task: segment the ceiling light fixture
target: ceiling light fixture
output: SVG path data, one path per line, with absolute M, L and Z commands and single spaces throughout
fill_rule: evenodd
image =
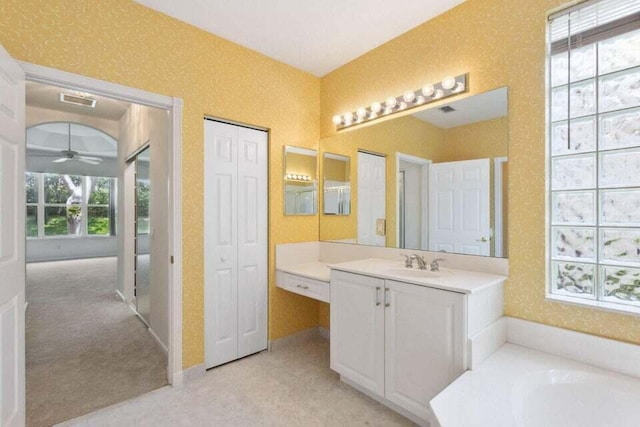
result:
M 451 76 L 444 77 L 442 81 L 435 84 L 425 84 L 422 88 L 412 91 L 406 91 L 401 96 L 395 97 L 388 97 L 383 103 L 379 102 L 373 102 L 370 107 L 360 107 L 354 112 L 349 112 L 333 116 L 332 120 L 338 129 L 342 129 L 357 124 L 370 121 L 378 118 L 382 115 L 387 115 L 446 98 L 468 91 L 468 74 L 463 74 L 455 77 Z
M 69 104 L 91 108 L 95 108 L 97 100 L 88 96 L 68 94 L 66 93 L 60 93 L 60 102 Z

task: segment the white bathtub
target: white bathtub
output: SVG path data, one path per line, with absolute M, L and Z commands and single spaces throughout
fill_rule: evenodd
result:
M 529 427 L 640 427 L 640 379 L 622 375 L 563 358 L 507 343 L 482 364 L 478 369 L 464 374 L 431 401 L 432 409 L 442 427 L 486 427 L 490 426 Z

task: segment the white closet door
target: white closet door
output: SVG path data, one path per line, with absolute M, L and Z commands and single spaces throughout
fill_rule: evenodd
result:
M 239 127 L 238 154 L 238 271 L 238 358 L 267 349 L 267 196 L 268 192 L 267 181 L 267 132 Z
M 207 369 L 238 358 L 238 332 L 237 243 L 238 194 L 237 187 L 238 128 L 224 123 L 205 121 L 205 190 L 204 194 L 205 212 L 205 363 Z
M 9 427 L 23 426 L 25 422 L 25 221 L 25 84 L 23 71 L 14 59 L 0 45 L 0 426 Z

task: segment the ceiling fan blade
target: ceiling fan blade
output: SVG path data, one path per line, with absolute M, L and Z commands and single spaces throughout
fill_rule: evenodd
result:
M 55 160 L 53 160 L 53 163 L 62 163 L 67 161 L 71 159 L 67 157 L 62 157 L 60 158 L 59 158 Z
M 93 165 L 98 165 L 101 163 L 98 161 L 96 161 L 79 156 L 75 158 L 78 160 L 78 161 Z
M 82 155 L 78 155 L 75 157 L 82 158 L 89 160 L 92 160 L 98 162 L 102 162 L 103 159 L 99 157 L 88 156 Z
M 27 154 L 27 157 L 36 157 L 53 158 L 60 158 L 60 154 L 55 154 L 51 153 L 53 154 Z

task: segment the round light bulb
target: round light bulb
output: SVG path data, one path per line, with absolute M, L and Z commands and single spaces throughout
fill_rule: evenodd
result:
M 456 84 L 456 79 L 452 76 L 446 76 L 442 81 L 442 87 L 446 90 L 450 90 L 454 88 Z
M 334 115 L 332 119 L 332 120 L 335 125 L 340 125 L 342 122 L 342 117 L 339 115 Z
M 408 103 L 410 103 L 414 101 L 416 97 L 415 96 L 415 92 L 413 91 L 406 91 L 403 95 L 403 100 Z
M 434 91 L 434 86 L 431 84 L 426 84 L 421 90 L 422 93 L 425 97 L 429 97 L 433 95 Z
M 385 102 L 386 106 L 389 108 L 393 108 L 396 106 L 397 102 L 396 98 L 394 97 L 389 97 Z
M 365 118 L 367 114 L 367 110 L 363 107 L 359 107 L 356 112 L 357 116 L 359 119 L 363 119 Z
M 389 107 L 386 107 L 384 110 L 384 114 L 387 115 L 385 114 L 389 114 L 393 112 L 393 109 Z
M 375 102 L 371 105 L 371 109 L 372 113 L 380 113 L 382 110 L 382 106 L 380 102 Z
M 442 90 L 438 89 L 439 90 L 436 90 L 433 96 L 434 99 L 438 99 L 442 97 L 443 97 L 444 93 Z
M 462 92 L 465 90 L 465 86 L 464 83 L 460 82 L 459 81 L 456 85 L 456 86 L 453 91 L 456 93 Z
M 343 115 L 343 120 L 346 126 L 352 123 L 353 119 L 353 113 L 349 112 Z
M 421 95 L 416 98 L 416 104 L 420 105 L 424 103 L 426 100 L 424 96 Z
M 369 116 L 370 121 L 371 119 L 375 119 L 377 116 L 377 114 L 376 113 L 372 111 Z
M 403 101 L 403 102 L 400 103 L 398 108 L 400 109 L 398 110 L 403 110 L 407 108 L 407 103 Z

